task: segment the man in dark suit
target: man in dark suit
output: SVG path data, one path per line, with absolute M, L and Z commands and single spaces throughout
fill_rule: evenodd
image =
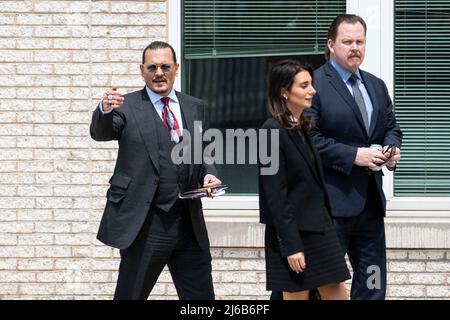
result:
M 387 169 L 394 170 L 400 158 L 400 149 L 402 138 L 402 133 L 396 121 L 391 100 L 386 86 L 382 80 L 369 73 L 359 69 L 365 55 L 366 25 L 363 19 L 358 15 L 339 15 L 330 26 L 326 51 L 327 63 L 314 72 L 314 85 L 317 91 L 311 112 L 316 121 L 310 135 L 322 158 L 327 189 L 330 197 L 333 219 L 344 250 L 348 255 L 353 271 L 351 299 L 384 299 L 386 290 L 386 254 L 384 220 L 386 209 L 386 201 L 382 186 L 382 172 L 379 165 L 387 160 Z M 396 146 L 390 158 L 387 146 L 391 144 Z M 382 150 L 369 147 L 373 144 L 384 146 Z
M 178 198 L 178 193 L 203 186 L 208 187 L 219 185 L 214 166 L 203 164 L 175 164 L 171 157 L 172 148 L 183 138 L 183 129 L 194 135 L 194 121 L 201 121 L 204 131 L 208 126 L 208 119 L 204 102 L 174 90 L 173 84 L 179 68 L 174 50 L 168 43 L 156 41 L 145 47 L 140 67 L 146 86 L 141 90 L 122 96 L 115 87 L 103 96 L 102 101 L 94 112 L 90 129 L 91 137 L 97 141 L 118 140 L 119 146 L 117 161 L 107 194 L 107 201 L 97 238 L 105 244 L 120 249 L 121 261 L 114 299 L 147 299 L 163 268 L 167 264 L 180 299 L 214 299 L 209 242 L 200 200 L 182 200 Z

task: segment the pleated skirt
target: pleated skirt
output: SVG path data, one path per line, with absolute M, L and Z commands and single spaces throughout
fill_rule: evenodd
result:
M 329 216 L 327 215 L 325 224 L 324 233 L 320 233 L 300 231 L 300 235 L 304 245 L 304 251 L 306 268 L 303 272 L 298 274 L 291 269 L 286 258 L 282 258 L 277 238 L 277 234 L 274 228 L 266 225 L 265 236 L 266 281 L 267 290 L 277 291 L 294 292 L 309 290 L 329 284 L 338 283 L 351 278 L 337 234 Z

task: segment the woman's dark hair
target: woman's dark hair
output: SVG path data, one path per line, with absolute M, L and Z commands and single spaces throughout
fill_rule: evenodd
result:
M 293 84 L 295 76 L 302 71 L 308 71 L 312 79 L 313 75 L 313 71 L 311 67 L 292 59 L 288 59 L 277 62 L 273 65 L 268 75 L 268 110 L 272 116 L 280 122 L 282 126 L 289 130 L 298 129 L 301 125 L 307 130 L 309 130 L 311 126 L 311 116 L 307 116 L 302 113 L 299 122 L 292 121 L 292 116 L 287 107 L 286 101 L 282 97 L 282 93 L 283 89 L 289 91 Z
M 359 16 L 352 14 L 343 14 L 336 16 L 336 17 L 332 22 L 330 26 L 328 31 L 328 35 L 327 39 L 330 40 L 335 41 L 338 33 L 338 29 L 340 25 L 341 24 L 345 22 L 345 23 L 352 24 L 361 23 L 364 29 L 365 35 L 367 31 L 367 27 L 365 21 Z M 330 51 L 327 43 L 324 50 L 325 60 L 329 60 L 330 55 Z

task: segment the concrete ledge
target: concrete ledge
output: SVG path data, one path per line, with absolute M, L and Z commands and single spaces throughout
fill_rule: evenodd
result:
M 450 219 L 447 217 L 436 217 L 424 218 L 423 215 L 421 217 L 415 216 L 391 217 L 387 217 L 385 221 L 386 227 L 386 235 L 387 247 L 391 249 L 403 248 L 410 249 L 450 249 Z M 214 247 L 264 247 L 264 226 L 258 222 L 258 218 L 257 211 L 251 210 L 207 210 L 205 213 L 211 246 Z

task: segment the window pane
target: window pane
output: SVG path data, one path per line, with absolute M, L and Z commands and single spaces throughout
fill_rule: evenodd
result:
M 186 89 L 187 93 L 206 101 L 208 108 L 210 120 L 210 127 L 220 129 L 225 137 L 225 129 L 241 129 L 246 130 L 250 128 L 259 129 L 268 116 L 267 112 L 266 87 L 266 75 L 272 63 L 281 57 L 258 57 L 253 58 L 202 59 L 187 60 L 184 65 L 189 70 Z M 247 164 L 236 164 L 237 149 L 235 144 L 234 152 L 235 158 L 234 164 L 228 164 L 216 165 L 221 179 L 230 186 L 228 193 L 233 194 L 254 194 L 258 193 L 257 184 L 258 173 L 256 164 L 248 164 L 250 159 L 248 153 L 249 149 L 248 140 L 245 145 Z M 316 68 L 324 63 L 323 54 L 318 55 L 290 57 L 301 60 Z
M 346 0 L 183 0 L 183 73 L 182 86 L 184 91 L 206 101 L 210 112 L 211 126 L 223 130 L 237 128 L 247 129 L 251 128 L 258 129 L 266 119 L 266 89 L 265 78 L 270 65 L 276 59 L 296 56 L 310 62 L 314 68 L 323 64 L 323 49 L 326 44 L 328 27 L 335 16 L 346 11 Z M 257 194 L 257 164 L 225 164 L 217 166 L 223 182 L 231 186 L 229 193 L 240 194 Z M 249 150 L 247 143 L 245 150 Z
M 395 4 L 395 110 L 398 121 L 404 133 L 404 141 L 402 147 L 402 160 L 395 173 L 394 192 L 396 196 L 450 196 L 450 41 L 450 1 L 429 0 L 425 1 L 397 0 Z
M 183 31 L 184 59 L 193 59 L 213 57 L 226 57 L 267 56 L 297 54 L 317 54 L 323 52 L 328 28 L 333 18 L 339 13 L 344 13 L 346 9 L 346 0 L 279 0 L 273 1 L 261 0 L 183 0 Z

